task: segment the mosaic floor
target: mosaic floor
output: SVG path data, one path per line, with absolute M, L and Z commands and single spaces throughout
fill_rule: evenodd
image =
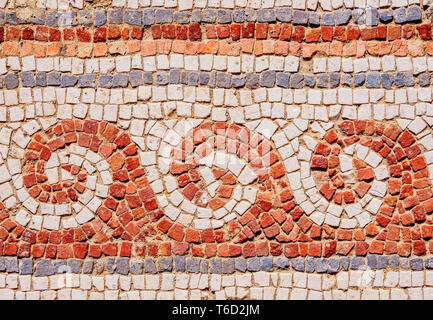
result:
M 0 299 L 433 299 L 433 113 L 431 75 L 433 69 L 432 0 L 0 0 Z

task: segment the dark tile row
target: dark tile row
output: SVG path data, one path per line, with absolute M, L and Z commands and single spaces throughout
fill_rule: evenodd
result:
M 417 22 L 422 21 L 422 11 L 419 5 L 407 8 L 391 9 L 377 9 L 373 8 L 336 10 L 332 12 L 319 13 L 311 11 L 294 10 L 290 8 L 260 9 L 256 10 L 251 8 L 243 9 L 195 9 L 187 11 L 178 11 L 171 9 L 157 9 L 151 8 L 135 10 L 131 9 L 97 9 L 93 11 L 85 10 L 61 12 L 49 10 L 45 11 L 35 11 L 28 19 L 19 18 L 15 11 L 0 11 L 0 24 L 34 24 L 65 27 L 70 26 L 93 26 L 98 27 L 107 24 L 126 24 L 138 26 L 149 26 L 155 24 L 163 24 L 170 23 L 185 24 L 196 22 L 225 24 L 250 22 L 269 23 L 281 22 L 314 26 L 323 25 L 328 26 L 345 25 L 350 22 L 374 27 L 380 23 L 389 23 L 393 21 L 398 24 Z
M 82 260 L 78 259 L 58 260 L 43 259 L 35 262 L 30 258 L 19 259 L 15 257 L 0 257 L 0 272 L 17 273 L 23 275 L 46 276 L 65 273 L 86 274 L 100 274 L 105 272 L 124 275 L 133 274 L 153 274 L 165 272 L 186 272 L 190 273 L 231 274 L 235 272 L 247 272 L 288 270 L 311 273 L 315 272 L 322 273 L 334 274 L 340 271 L 355 270 L 368 270 L 397 269 L 417 271 L 428 269 L 433 269 L 433 257 L 422 258 L 418 257 L 412 258 L 402 258 L 397 255 L 388 256 L 376 255 L 368 255 L 364 257 L 300 258 L 271 257 L 235 258 L 216 258 L 206 259 L 182 256 L 138 259 L 108 257 L 110 258 L 92 260 L 88 259 Z

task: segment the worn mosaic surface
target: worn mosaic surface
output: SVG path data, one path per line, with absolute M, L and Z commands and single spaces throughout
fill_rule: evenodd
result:
M 424 0 L 0 0 L 0 299 L 433 299 L 433 142 L 433 113 L 431 75 L 433 70 L 432 1 Z

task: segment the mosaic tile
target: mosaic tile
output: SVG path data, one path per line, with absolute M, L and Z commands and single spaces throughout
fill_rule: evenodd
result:
M 0 11 L 0 299 L 380 299 L 432 299 L 433 196 L 433 106 L 430 74 L 433 70 L 433 50 L 430 2 L 398 0 L 373 1 L 235 0 L 111 0 L 103 7 L 78 1 L 1 1 Z

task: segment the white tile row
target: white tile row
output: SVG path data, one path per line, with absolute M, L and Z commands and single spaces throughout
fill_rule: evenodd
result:
M 20 127 L 19 122 L 26 120 L 28 124 L 23 128 L 25 132 L 31 130 L 27 126 L 31 127 L 35 119 L 40 120 L 41 127 L 45 129 L 57 122 L 57 120 L 77 118 L 82 119 L 88 117 L 93 120 L 114 122 L 118 122 L 119 126 L 124 129 L 130 128 L 132 135 L 142 135 L 146 121 L 163 120 L 173 114 L 186 119 L 193 118 L 197 121 L 208 117 L 215 121 L 231 121 L 235 123 L 245 123 L 263 118 L 275 119 L 277 126 L 284 126 L 289 121 L 295 119 L 313 120 L 327 122 L 340 116 L 344 119 L 357 120 L 387 120 L 398 119 L 399 124 L 404 128 L 416 119 L 415 125 L 424 128 L 432 124 L 433 110 L 433 104 L 426 103 L 386 105 L 382 104 L 363 104 L 359 106 L 336 105 L 320 106 L 307 104 L 295 105 L 280 103 L 259 103 L 236 108 L 212 107 L 208 104 L 172 102 L 160 103 L 141 103 L 134 105 L 125 105 L 73 104 L 60 104 L 57 109 L 54 104 L 37 102 L 26 106 L 0 107 L 0 122 L 10 121 L 7 126 L 13 129 Z M 7 140 L 0 140 L 0 144 L 7 144 L 10 140 L 9 134 Z M 44 119 L 40 117 L 50 117 Z
M 98 276 L 71 274 L 54 275 L 46 277 L 35 277 L 28 275 L 0 275 L 0 300 L 15 299 L 48 299 L 73 299 L 77 300 L 94 299 L 141 299 L 145 300 L 158 299 L 162 300 L 167 299 L 185 300 L 190 299 L 221 299 L 234 298 L 247 299 L 306 300 L 326 300 L 330 299 L 339 300 L 361 299 L 370 300 L 408 299 L 415 300 L 424 299 L 433 300 L 433 271 L 389 271 L 355 270 L 357 271 L 340 272 L 336 275 L 310 274 L 295 272 L 262 272 L 228 275 L 187 274 L 137 275 L 128 276 L 114 275 L 102 275 Z

